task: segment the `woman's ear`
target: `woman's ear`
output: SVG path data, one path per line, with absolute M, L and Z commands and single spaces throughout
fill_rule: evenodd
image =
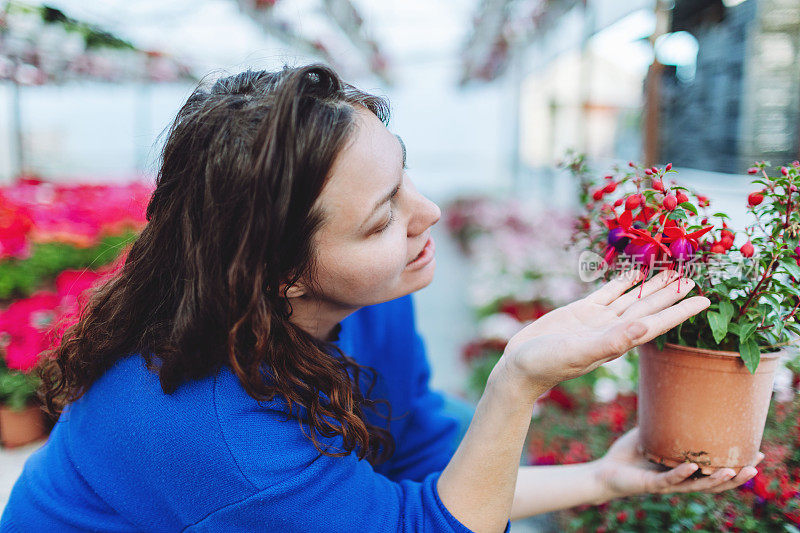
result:
M 298 281 L 293 284 L 287 288 L 286 284 L 281 283 L 280 288 L 280 295 L 285 293 L 287 298 L 296 298 L 304 296 L 307 292 L 304 285 Z

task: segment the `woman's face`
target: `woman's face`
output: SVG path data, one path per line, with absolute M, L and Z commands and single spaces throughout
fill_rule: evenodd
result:
M 441 215 L 439 207 L 418 192 L 404 170 L 405 150 L 399 138 L 390 132 L 376 116 L 364 107 L 357 106 L 355 131 L 335 160 L 328 180 L 317 202 L 325 213 L 326 221 L 315 236 L 315 250 L 317 263 L 316 282 L 321 293 L 316 296 L 337 307 L 352 308 L 388 301 L 421 289 L 432 281 L 435 265 L 430 231 Z

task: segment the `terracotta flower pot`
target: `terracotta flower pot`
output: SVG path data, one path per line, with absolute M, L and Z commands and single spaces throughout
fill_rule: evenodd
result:
M 10 448 L 20 446 L 34 442 L 42 438 L 47 434 L 42 409 L 37 405 L 32 405 L 21 410 L 14 410 L 6 406 L 0 406 L 0 443 L 5 447 Z
M 763 354 L 755 374 L 749 373 L 738 353 L 694 348 L 667 343 L 662 352 L 651 342 L 639 347 L 640 367 L 638 413 L 643 454 L 650 460 L 671 467 L 687 461 L 697 463 L 703 474 L 709 474 L 720 468 L 729 467 L 737 470 L 755 461 L 760 446 L 772 393 L 774 373 L 782 352 Z

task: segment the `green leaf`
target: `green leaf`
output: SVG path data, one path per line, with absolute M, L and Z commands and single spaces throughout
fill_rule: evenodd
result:
M 721 300 L 719 304 L 720 314 L 724 318 L 726 322 L 729 322 L 733 316 L 734 312 L 734 308 L 732 304 L 729 300 Z
M 673 220 L 680 219 L 687 219 L 688 217 L 685 211 L 681 209 L 675 209 L 675 210 L 671 212 L 668 216 L 668 218 Z
M 739 337 L 740 343 L 746 342 L 751 335 L 755 332 L 757 328 L 757 324 L 753 322 L 747 322 L 739 325 Z
M 718 212 L 719 213 L 714 213 L 712 216 L 717 218 L 730 219 L 730 217 L 724 213 Z
M 661 334 L 663 335 L 660 335 L 655 339 L 656 345 L 659 350 L 663 350 L 666 342 L 666 334 Z
M 689 211 L 696 215 L 698 214 L 697 210 L 689 201 L 678 204 L 683 208 Z
M 745 365 L 750 372 L 754 374 L 760 360 L 760 350 L 756 342 L 752 338 L 744 342 L 740 342 L 739 347 L 739 353 L 743 360 Z
M 717 312 L 709 311 L 707 313 L 708 320 L 716 343 L 719 344 L 723 341 L 726 336 L 728 331 L 729 317 L 727 319 Z
M 800 266 L 798 266 L 794 260 L 790 258 L 791 259 L 781 261 L 781 265 L 796 279 L 800 279 Z

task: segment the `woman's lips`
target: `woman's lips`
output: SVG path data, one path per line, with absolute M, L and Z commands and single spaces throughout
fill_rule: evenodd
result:
M 425 265 L 431 261 L 434 257 L 435 249 L 434 243 L 432 237 L 430 237 L 423 248 L 419 255 L 415 259 L 408 263 L 406 268 L 414 269 L 419 268 Z

